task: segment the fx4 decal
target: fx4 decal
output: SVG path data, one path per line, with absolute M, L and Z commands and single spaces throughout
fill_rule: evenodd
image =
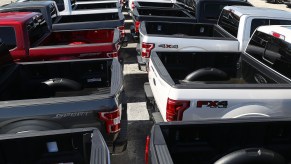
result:
M 228 104 L 228 101 L 197 101 L 197 108 L 207 107 L 210 108 L 227 108 Z
M 165 44 L 161 44 L 157 47 L 166 48 L 174 48 L 178 49 L 178 45 L 173 45 Z

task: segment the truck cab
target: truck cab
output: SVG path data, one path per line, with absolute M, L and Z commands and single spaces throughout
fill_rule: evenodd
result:
M 247 74 L 251 81 L 255 81 L 258 83 L 267 84 L 265 83 L 291 82 L 291 73 L 290 69 L 291 63 L 291 51 L 289 47 L 291 47 L 291 36 L 290 34 L 291 30 L 291 26 L 278 26 L 275 25 L 271 26 L 262 26 L 257 29 L 253 34 L 251 39 L 242 59 L 242 67 L 247 67 L 248 69 L 241 73 Z M 269 69 L 263 69 L 267 67 Z

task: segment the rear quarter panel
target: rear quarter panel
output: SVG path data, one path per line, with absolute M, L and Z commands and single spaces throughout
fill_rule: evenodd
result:
M 180 89 L 172 88 L 169 93 L 169 98 L 177 100 L 187 100 L 191 101 L 190 107 L 184 112 L 183 117 L 183 121 L 190 120 L 195 120 L 215 118 L 233 118 L 251 116 L 255 116 L 272 117 L 290 115 L 291 113 L 289 109 L 291 102 L 291 94 L 290 89 L 257 89 L 235 88 L 231 89 L 227 89 L 223 88 L 219 89 Z M 212 107 L 210 102 L 216 102 L 227 102 L 225 107 L 213 105 Z M 202 101 L 209 102 L 204 105 L 200 106 L 198 105 L 198 101 Z

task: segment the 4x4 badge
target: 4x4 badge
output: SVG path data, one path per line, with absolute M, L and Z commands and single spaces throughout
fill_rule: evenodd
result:
M 166 48 L 174 48 L 178 49 L 178 45 L 173 45 L 165 44 L 161 44 L 157 47 Z

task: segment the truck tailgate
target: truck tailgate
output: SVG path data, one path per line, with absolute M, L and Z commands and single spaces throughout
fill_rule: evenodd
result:
M 0 126 L 2 127 L 12 122 L 23 120 L 38 120 L 42 121 L 53 122 L 63 126 L 63 128 L 71 128 L 84 127 L 85 124 L 87 128 L 88 127 L 96 127 L 102 129 L 102 121 L 99 119 L 98 112 L 102 112 L 111 111 L 116 108 L 116 100 L 107 96 L 109 95 L 92 95 L 90 96 L 67 97 L 61 98 L 53 98 L 24 100 L 8 101 L 0 102 L 0 108 L 1 106 L 0 115 Z M 0 131 L 5 129 L 3 127 Z

